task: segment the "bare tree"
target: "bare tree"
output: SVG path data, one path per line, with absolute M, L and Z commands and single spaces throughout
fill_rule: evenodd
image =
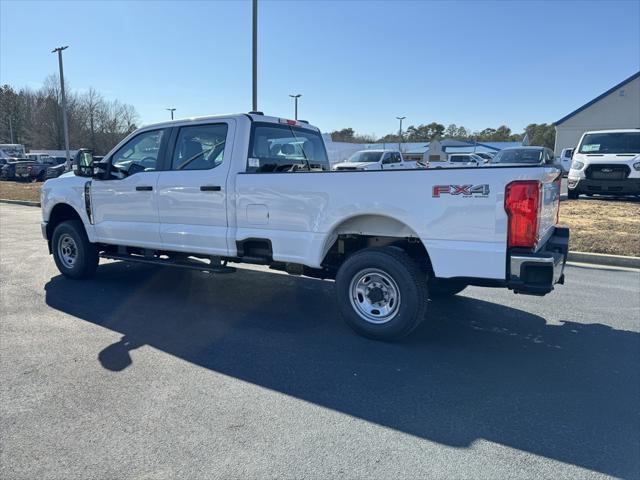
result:
M 46 78 L 41 88 L 35 91 L 25 88 L 18 91 L 8 85 L 0 86 L 0 140 L 4 143 L 10 142 L 9 117 L 16 143 L 24 143 L 29 149 L 63 149 L 64 142 L 61 103 L 60 85 L 57 76 L 53 75 Z M 104 154 L 125 136 L 135 129 L 138 117 L 134 107 L 116 100 L 108 101 L 93 88 L 81 95 L 74 92 L 65 84 L 70 137 L 72 149 L 86 147 L 93 149 L 96 154 Z

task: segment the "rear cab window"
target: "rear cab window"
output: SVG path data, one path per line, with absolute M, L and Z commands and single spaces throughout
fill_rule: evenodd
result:
M 329 163 L 323 140 L 319 132 L 310 128 L 282 124 L 259 122 L 254 122 L 252 125 L 246 169 L 246 173 L 266 173 L 324 171 L 330 171 Z

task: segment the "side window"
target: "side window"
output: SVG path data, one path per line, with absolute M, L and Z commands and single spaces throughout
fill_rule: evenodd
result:
M 228 127 L 227 123 L 217 124 L 201 125 L 185 127 L 180 128 L 172 158 L 171 170 L 208 170 L 216 167 L 223 162 Z
M 147 171 L 155 171 L 158 167 L 158 156 L 162 139 L 165 134 L 165 130 L 155 130 L 141 133 L 130 140 L 124 145 L 112 156 L 111 163 L 114 168 L 129 175 L 136 173 Z
M 399 153 L 394 153 L 393 156 L 393 163 L 400 163 L 401 161 L 401 157 Z
M 319 132 L 310 129 L 272 123 L 253 123 L 247 162 L 247 173 L 266 173 L 316 171 L 329 171 L 329 164 L 322 138 Z

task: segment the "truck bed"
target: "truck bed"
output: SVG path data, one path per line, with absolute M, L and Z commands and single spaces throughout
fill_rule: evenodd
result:
M 250 174 L 244 173 L 235 176 L 236 203 L 229 216 L 236 219 L 235 231 L 230 229 L 230 241 L 267 237 L 271 242 L 274 260 L 306 264 L 317 268 L 337 234 L 360 233 L 358 227 L 365 218 L 370 227 L 372 220 L 377 228 L 376 235 L 418 237 L 427 249 L 435 274 L 440 278 L 469 277 L 504 279 L 506 270 L 507 215 L 503 206 L 506 184 L 516 180 L 538 180 L 549 185 L 558 177 L 559 171 L 552 167 L 530 166 L 494 167 L 388 171 Z M 550 204 L 558 199 L 548 198 L 544 201 Z

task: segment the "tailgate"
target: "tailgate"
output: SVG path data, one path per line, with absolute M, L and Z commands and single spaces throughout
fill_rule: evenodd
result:
M 20 163 L 16 164 L 15 169 L 15 174 L 19 176 L 27 176 L 31 170 L 28 168 L 35 164 L 35 162 L 23 162 L 25 163 Z
M 554 177 L 553 175 L 548 175 L 542 182 L 541 188 L 540 211 L 538 230 L 538 235 L 541 245 L 553 232 L 553 228 L 556 224 L 558 220 L 558 213 L 560 198 L 561 176 Z

